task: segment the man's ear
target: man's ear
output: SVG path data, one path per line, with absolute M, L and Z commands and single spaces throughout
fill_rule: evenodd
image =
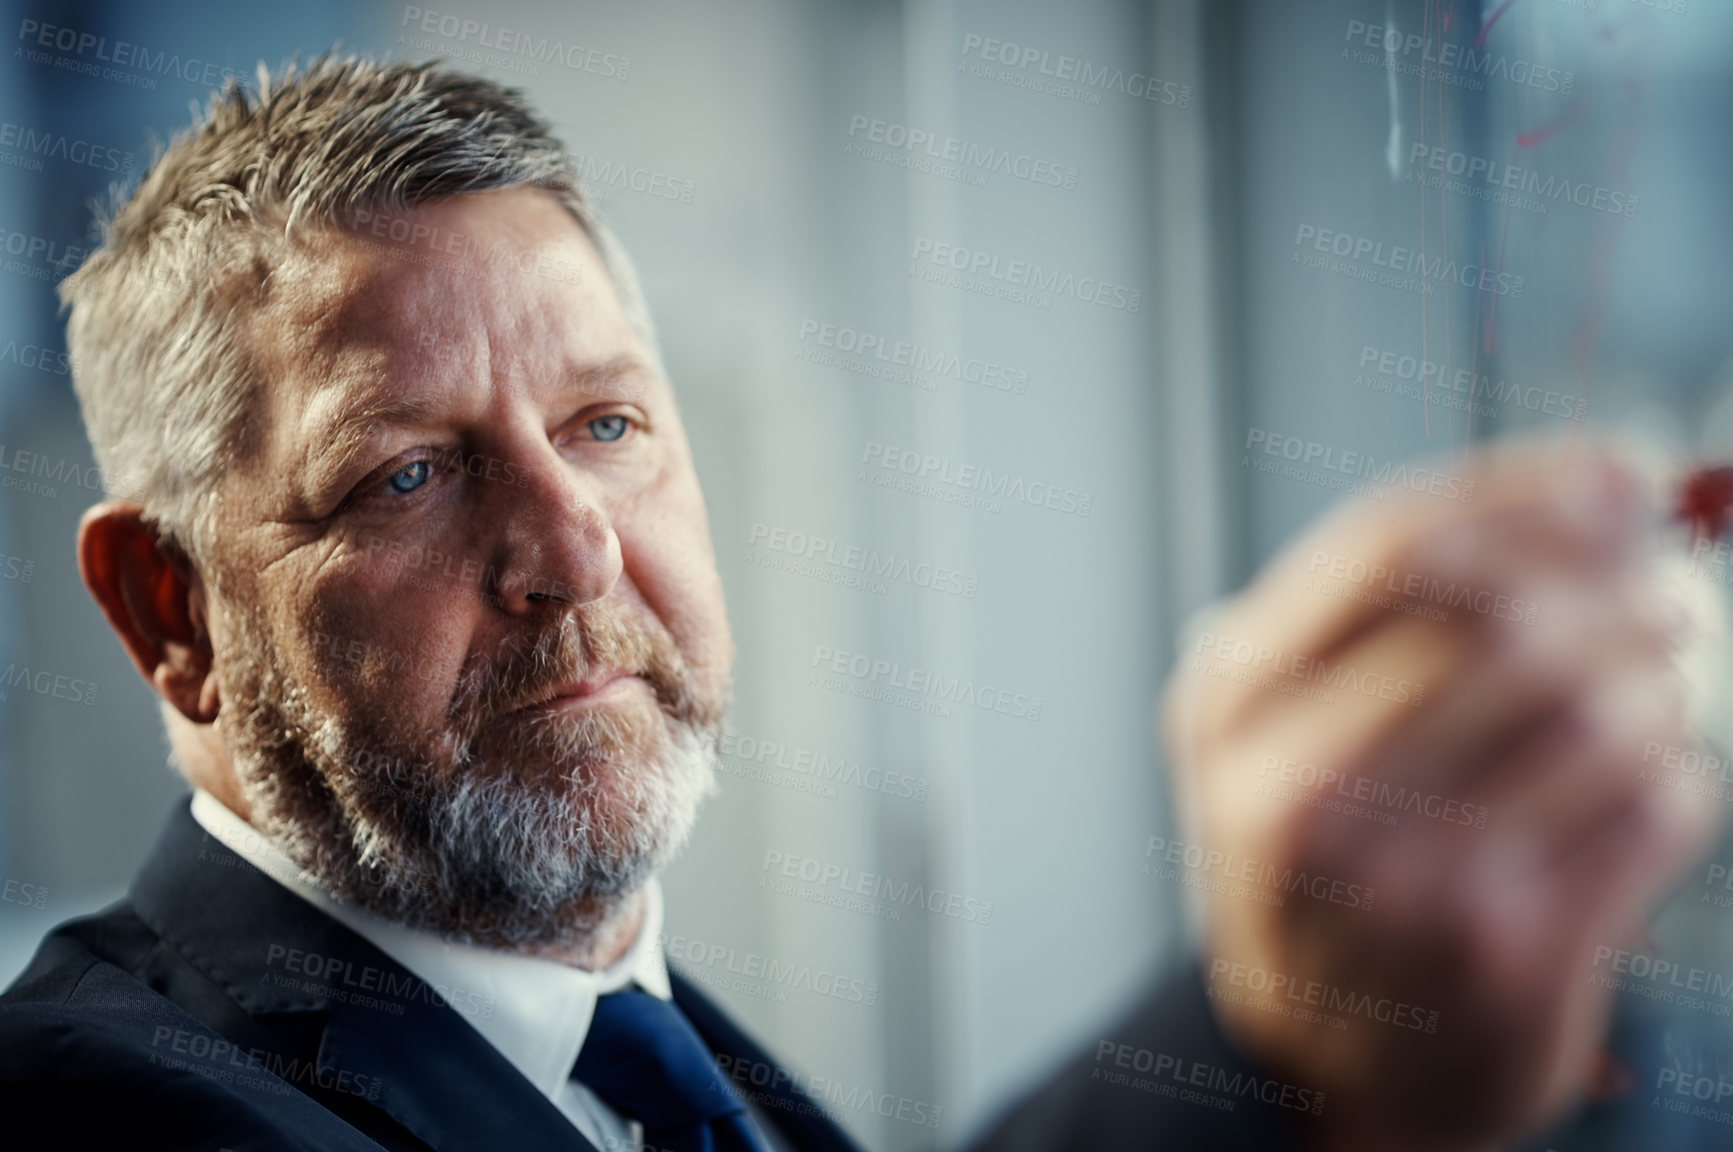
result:
M 140 671 L 162 698 L 195 724 L 212 724 L 221 705 L 207 620 L 204 585 L 186 557 L 146 522 L 142 504 L 109 500 L 90 507 L 82 517 L 78 532 L 77 549 L 80 575 Z

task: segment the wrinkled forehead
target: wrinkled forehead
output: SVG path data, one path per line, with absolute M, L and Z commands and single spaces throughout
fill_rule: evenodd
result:
M 252 345 L 266 356 L 277 353 L 277 368 L 296 369 L 321 365 L 360 349 L 395 352 L 413 357 L 452 353 L 462 329 L 482 323 L 497 336 L 545 335 L 551 326 L 574 338 L 579 348 L 618 340 L 628 325 L 596 248 L 582 228 L 549 193 L 534 189 L 514 189 L 446 200 L 403 212 L 361 214 L 353 228 L 324 227 L 296 240 L 272 276 L 252 325 Z
M 361 214 L 353 228 L 326 228 L 297 239 L 270 278 L 249 326 L 248 341 L 264 390 L 259 407 L 274 423 L 270 439 L 312 440 L 324 435 L 348 410 L 395 403 L 452 383 L 563 377 L 592 366 L 648 354 L 633 332 L 594 243 L 553 195 L 538 189 L 510 189 L 455 198 L 405 212 Z

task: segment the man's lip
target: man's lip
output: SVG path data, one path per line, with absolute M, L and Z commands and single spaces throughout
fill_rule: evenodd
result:
M 557 686 L 546 696 L 522 707 L 520 711 L 557 707 L 568 702 L 586 700 L 603 694 L 616 684 L 635 678 L 635 674 L 627 671 L 612 671 L 586 678 L 580 681 L 572 681 Z

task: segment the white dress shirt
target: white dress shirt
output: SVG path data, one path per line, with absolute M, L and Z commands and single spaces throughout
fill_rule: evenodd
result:
M 642 1147 L 641 1125 L 620 1116 L 570 1075 L 591 1023 L 598 998 L 634 983 L 666 1001 L 672 998 L 661 939 L 663 907 L 659 885 L 653 878 L 645 890 L 644 922 L 628 952 L 607 969 L 591 973 L 558 961 L 448 941 L 432 932 L 410 928 L 337 902 L 309 879 L 282 851 L 205 790 L 195 790 L 191 814 L 210 835 L 323 912 L 347 926 L 432 987 L 462 992 L 448 997 L 466 1020 L 569 1118 L 576 1128 L 602 1152 L 638 1152 Z

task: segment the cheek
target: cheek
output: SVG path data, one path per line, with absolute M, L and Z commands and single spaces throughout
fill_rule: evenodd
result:
M 385 718 L 410 721 L 422 726 L 442 722 L 467 649 L 456 597 L 439 589 L 407 586 L 400 577 L 382 578 L 377 569 L 321 581 L 298 617 L 296 633 L 303 657 L 313 665 L 308 687 L 319 686 L 334 710 L 356 722 L 377 724 Z
M 695 481 L 668 489 L 653 503 L 640 501 L 627 522 L 615 521 L 627 576 L 652 611 L 673 636 L 683 656 L 693 667 L 724 676 L 734 656 L 726 609 L 702 500 Z

